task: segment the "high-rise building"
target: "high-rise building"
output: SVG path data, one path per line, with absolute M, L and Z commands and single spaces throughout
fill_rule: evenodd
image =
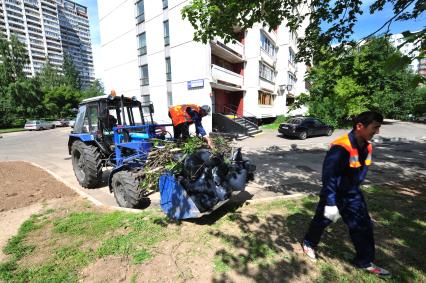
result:
M 215 38 L 208 45 L 193 41 L 194 30 L 188 21 L 182 19 L 181 9 L 191 1 L 166 0 L 160 1 L 128 0 L 117 3 L 110 1 L 98 1 L 102 50 L 104 66 L 104 82 L 107 90 L 113 89 L 119 94 L 141 97 L 142 101 L 153 101 L 155 108 L 155 116 L 158 121 L 170 121 L 167 114 L 169 106 L 187 103 L 202 105 L 206 104 L 212 107 L 213 113 L 228 114 L 236 112 L 236 115 L 258 120 L 287 114 L 288 106 L 298 94 L 306 91 L 304 77 L 307 65 L 295 61 L 297 33 L 291 33 L 284 23 L 270 30 L 259 24 L 248 30 L 235 29 L 235 42 L 226 43 L 220 38 Z M 209 131 L 215 128 L 210 116 L 203 123 Z M 304 28 L 297 32 L 303 34 Z
M 87 85 L 94 80 L 93 61 L 91 51 L 89 28 L 87 12 L 87 8 L 73 2 L 66 0 L 1 0 L 0 11 L 0 32 L 8 38 L 14 34 L 26 46 L 30 61 L 24 70 L 27 75 L 31 76 L 38 72 L 43 68 L 44 64 L 48 61 L 54 66 L 60 69 L 63 63 L 64 58 L 64 54 L 69 54 L 81 76 L 83 86 Z
M 94 71 L 92 51 L 88 17 L 87 8 L 79 4 L 66 0 L 57 0 L 58 8 L 58 14 L 62 44 L 63 49 L 65 54 L 71 58 L 77 70 L 79 71 L 81 80 L 83 87 L 90 85 L 94 80 Z

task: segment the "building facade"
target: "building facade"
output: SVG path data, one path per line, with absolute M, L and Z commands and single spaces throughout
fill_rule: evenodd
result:
M 410 64 L 410 69 L 426 78 L 426 57 L 419 58 L 419 53 L 421 43 L 417 42 L 416 44 L 412 43 L 405 43 L 404 36 L 401 34 L 394 34 L 389 37 L 389 41 L 394 47 L 398 48 L 400 52 L 404 55 L 414 58 Z
M 181 10 L 189 1 L 168 0 L 158 1 L 142 1 L 129 0 L 119 3 L 108 1 L 98 1 L 102 51 L 104 66 L 104 81 L 106 90 L 114 89 L 118 94 L 141 97 L 142 101 L 153 101 L 155 108 L 155 117 L 157 121 L 170 122 L 167 114 L 169 106 L 186 103 L 205 104 L 210 105 L 214 113 L 230 114 L 235 113 L 241 116 L 262 119 L 287 114 L 288 106 L 298 94 L 306 91 L 304 77 L 306 70 L 305 64 L 295 62 L 297 34 L 290 32 L 284 24 L 271 30 L 258 24 L 246 31 L 235 29 L 235 43 L 225 43 L 221 38 L 215 38 L 208 45 L 193 41 L 193 29 L 189 22 L 182 19 Z M 203 119 L 203 123 L 209 131 L 214 127 L 210 116 Z
M 63 51 L 67 55 L 71 58 L 76 68 L 80 74 L 81 82 L 83 87 L 89 86 L 94 80 L 94 68 L 90 34 L 88 14 L 86 7 L 68 0 L 57 0 L 58 8 L 58 14 Z
M 0 32 L 8 38 L 14 35 L 23 43 L 26 45 L 30 61 L 24 70 L 28 76 L 32 76 L 41 70 L 48 60 L 55 67 L 60 69 L 64 60 L 64 54 L 68 54 L 73 61 L 77 69 L 80 73 L 83 86 L 90 84 L 94 79 L 93 62 L 90 39 L 88 16 L 87 15 L 87 8 L 73 2 L 66 0 L 1 0 L 0 9 Z

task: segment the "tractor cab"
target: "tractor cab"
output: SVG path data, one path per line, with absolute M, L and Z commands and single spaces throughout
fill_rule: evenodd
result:
M 103 166 L 113 166 L 113 172 L 121 170 L 123 166 L 143 166 L 154 140 L 166 140 L 166 127 L 172 124 L 158 125 L 153 120 L 154 107 L 152 103 L 143 104 L 134 97 L 104 95 L 86 99 L 80 103 L 76 120 L 73 131 L 69 136 L 68 148 L 73 161 L 73 167 L 77 178 L 83 187 L 95 187 L 99 185 Z
M 104 96 L 90 98 L 83 100 L 79 107 L 78 113 L 74 127 L 73 134 L 83 135 L 87 134 L 89 139 L 93 137 L 96 141 L 111 144 L 113 141 L 113 127 L 138 126 L 150 124 L 154 124 L 152 115 L 154 111 L 152 104 L 143 105 L 135 97 L 131 98 L 122 96 L 121 97 L 106 95 Z M 136 131 L 133 132 L 142 132 L 150 127 L 143 127 Z M 144 116 L 148 113 L 149 117 Z M 126 131 L 131 133 L 131 130 Z

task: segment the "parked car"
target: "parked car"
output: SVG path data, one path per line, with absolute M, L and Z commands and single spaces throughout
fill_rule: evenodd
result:
M 70 120 L 68 124 L 71 128 L 73 128 L 75 123 L 75 120 Z
M 330 136 L 333 132 L 333 127 L 324 123 L 318 119 L 310 117 L 293 117 L 288 122 L 280 124 L 278 131 L 280 133 L 284 136 L 293 136 L 303 140 L 307 138 L 307 137 L 325 135 Z
M 61 120 L 57 120 L 52 122 L 55 126 L 56 127 L 61 127 L 62 125 L 60 121 Z
M 55 128 L 55 125 L 53 123 L 45 121 L 46 120 L 30 120 L 32 121 L 27 121 L 24 127 L 24 129 L 31 130 L 37 130 L 50 129 Z
M 58 127 L 68 127 L 69 125 L 69 120 L 67 119 L 59 119 L 61 120 L 54 121 L 55 126 Z

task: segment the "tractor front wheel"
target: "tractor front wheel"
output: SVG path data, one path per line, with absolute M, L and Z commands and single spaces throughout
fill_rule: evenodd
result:
M 92 145 L 86 144 L 80 141 L 75 141 L 72 145 L 71 150 L 73 169 L 76 177 L 79 183 L 82 187 L 89 188 L 94 188 L 100 185 L 102 181 L 102 164 L 100 150 L 96 147 Z
M 145 195 L 145 190 L 139 187 L 140 182 L 141 178 L 139 174 L 128 171 L 119 171 L 113 175 L 111 185 L 113 189 L 115 198 L 117 202 L 120 207 L 133 208 L 137 208 L 141 207 L 143 202 L 147 199 Z

